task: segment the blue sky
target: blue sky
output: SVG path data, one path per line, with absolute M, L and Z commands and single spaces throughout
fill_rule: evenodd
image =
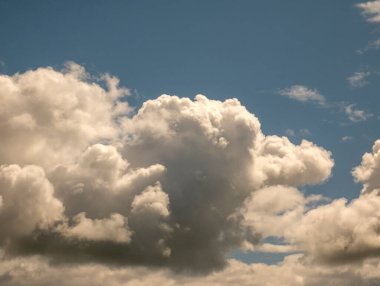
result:
M 305 188 L 305 193 L 319 193 L 332 198 L 344 197 L 351 199 L 358 196 L 361 186 L 353 182 L 351 170 L 360 163 L 362 154 L 369 151 L 375 139 L 380 137 L 379 115 L 380 96 L 380 51 L 370 43 L 380 38 L 380 26 L 376 23 L 370 23 L 356 5 L 362 1 L 301 0 L 287 1 L 280 0 L 242 1 L 209 0 L 175 1 L 115 1 L 18 1 L 2 0 L 0 4 L 0 72 L 10 75 L 39 67 L 50 66 L 59 69 L 66 61 L 73 61 L 84 66 L 91 74 L 108 73 L 119 77 L 121 85 L 134 90 L 129 102 L 138 107 L 146 100 L 165 94 L 194 98 L 196 94 L 201 93 L 212 99 L 238 98 L 245 107 L 259 118 L 265 134 L 287 135 L 295 144 L 305 138 L 331 151 L 335 162 L 332 176 L 328 182 L 321 185 Z M 283 94 L 293 86 L 302 86 L 324 97 L 326 103 L 294 100 Z M 349 105 L 354 110 L 362 110 L 365 117 L 351 121 L 346 111 Z M 356 75 L 360 78 L 356 82 L 354 77 L 350 83 L 349 78 Z

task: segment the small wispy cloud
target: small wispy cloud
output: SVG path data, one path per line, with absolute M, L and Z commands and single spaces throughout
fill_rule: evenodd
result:
M 367 21 L 372 22 L 380 23 L 380 0 L 376 0 L 374 1 L 370 1 L 362 3 L 360 3 L 356 5 L 358 8 L 362 9 L 362 12 L 367 19 Z
M 300 129 L 299 133 L 303 136 L 311 136 L 312 134 L 309 129 L 305 128 L 301 129 Z
M 366 19 L 369 22 L 376 23 L 380 23 L 380 0 L 372 0 L 374 1 L 369 1 L 361 3 L 356 4 L 355 6 L 360 9 L 362 10 L 362 14 Z M 364 49 L 358 50 L 358 54 L 362 54 L 368 51 L 369 50 L 375 50 L 380 49 L 380 38 L 379 38 L 368 43 L 366 47 Z
M 373 116 L 374 115 L 363 110 L 355 109 L 355 105 L 353 104 L 349 104 L 344 107 L 344 111 L 350 121 L 355 122 L 359 122 L 368 120 L 369 118 Z
M 283 89 L 279 91 L 279 94 L 298 101 L 305 102 L 312 102 L 316 103 L 320 105 L 325 105 L 326 101 L 325 97 L 318 92 L 317 90 L 308 88 L 308 87 L 301 85 L 294 85 L 290 87 Z
M 368 84 L 368 80 L 367 82 L 366 79 L 369 75 L 370 77 L 370 72 L 366 72 L 360 71 L 362 72 L 356 72 L 352 75 L 346 78 L 351 87 L 362 87 Z
M 305 86 L 301 85 L 294 85 L 290 87 L 282 89 L 277 93 L 281 95 L 302 102 L 308 102 L 315 103 L 326 108 L 338 109 L 342 112 L 347 116 L 348 120 L 354 123 L 365 121 L 372 117 L 374 115 L 366 111 L 355 108 L 355 104 L 343 102 L 328 102 L 324 96 L 319 93 L 316 89 L 311 89 Z M 370 75 L 370 72 L 356 72 L 355 74 L 347 78 L 348 81 L 352 86 L 357 87 L 363 86 L 367 84 L 365 78 Z M 310 135 L 310 131 L 306 129 L 302 131 L 296 131 L 292 129 L 286 129 L 285 134 L 290 137 L 299 136 L 306 136 Z
M 311 131 L 306 128 L 299 129 L 298 131 L 297 131 L 293 129 L 289 128 L 285 130 L 285 135 L 287 135 L 289 137 L 297 137 L 295 136 L 302 137 L 306 137 L 311 136 Z
M 289 128 L 285 130 L 285 134 L 290 137 L 294 137 L 296 134 L 296 132 L 292 129 Z
M 378 39 L 374 41 L 373 41 L 369 44 L 370 48 L 375 49 L 380 49 L 380 38 Z
M 344 142 L 348 142 L 352 140 L 354 138 L 351 136 L 344 136 L 340 139 Z

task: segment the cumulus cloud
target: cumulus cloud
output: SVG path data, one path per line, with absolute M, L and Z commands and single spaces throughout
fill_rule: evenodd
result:
M 375 1 L 370 1 L 357 4 L 356 6 L 362 9 L 363 14 L 367 17 L 368 21 L 373 22 L 380 22 L 380 1 L 378 0 L 373 0 Z
M 63 211 L 64 207 L 58 199 L 54 197 L 54 188 L 46 177 L 43 169 L 37 166 L 31 166 L 21 167 L 17 165 L 0 165 L 0 195 L 1 199 L 0 212 L 0 241 L 3 242 L 7 240 L 29 235 L 36 229 L 47 229 L 57 221 L 62 220 Z
M 234 214 L 253 190 L 266 186 L 284 184 L 295 186 L 321 183 L 329 177 L 333 163 L 329 152 L 307 141 L 303 141 L 300 145 L 294 145 L 286 137 L 267 136 L 261 133 L 259 121 L 236 100 L 228 100 L 224 102 L 210 100 L 199 94 L 194 100 L 165 95 L 153 100 L 147 101 L 138 112 L 125 127 L 134 136 L 126 136 L 123 153 L 133 165 L 148 165 L 158 162 L 165 166 L 166 172 L 161 182 L 163 190 L 168 193 L 170 200 L 171 220 L 174 224 L 168 244 L 171 244 L 171 258 L 179 265 L 199 265 L 203 268 L 221 266 L 225 261 L 222 254 L 247 240 L 255 244 L 260 237 L 246 231 L 240 224 L 241 218 Z M 187 242 L 186 249 L 183 249 L 183 241 Z M 209 260 L 204 260 L 205 255 Z
M 324 96 L 320 94 L 317 90 L 314 89 L 314 90 L 302 85 L 293 85 L 293 86 L 283 89 L 279 91 L 279 94 L 301 102 L 312 102 L 316 103 L 320 105 L 324 105 L 326 104 L 326 100 Z
M 301 145 L 295 145 L 290 142 L 287 137 L 268 136 L 261 142 L 260 146 L 253 155 L 255 158 L 255 162 L 252 173 L 255 177 L 260 179 L 261 184 L 268 185 L 279 184 L 293 186 L 297 186 L 309 184 L 317 184 L 326 180 L 329 176 L 334 163 L 330 158 L 331 153 L 321 148 L 306 140 L 302 140 Z
M 370 72 L 355 72 L 355 73 L 347 78 L 348 83 L 353 87 L 362 87 L 368 84 L 368 80 L 367 82 L 366 79 L 369 75 L 370 77 Z
M 343 198 L 335 200 L 329 203 L 324 203 L 321 196 L 315 196 L 304 197 L 302 193 L 295 189 L 283 186 L 277 186 L 260 190 L 256 192 L 246 201 L 243 209 L 244 223 L 255 231 L 261 233 L 263 237 L 276 237 L 282 239 L 285 244 L 264 244 L 256 246 L 244 241 L 243 249 L 253 251 L 264 250 L 278 252 L 292 252 L 296 251 L 305 253 L 305 257 L 327 264 L 351 263 L 380 255 L 380 237 L 379 233 L 380 219 L 380 198 L 377 194 L 363 195 L 349 203 Z
M 246 201 L 243 208 L 244 223 L 253 227 L 253 230 L 259 232 L 265 237 L 284 237 L 287 230 L 303 216 L 305 209 L 306 200 L 303 195 L 296 188 L 280 185 L 267 187 L 254 192 Z
M 281 184 L 291 187 L 321 183 L 329 177 L 334 163 L 329 152 L 306 140 L 297 146 L 284 137 L 266 136 L 261 132 L 259 120 L 235 99 L 229 99 L 223 102 L 209 99 L 199 94 L 194 100 L 166 95 L 148 101 L 133 115 L 122 97 L 128 93 L 126 89 L 119 88 L 117 79 L 108 75 L 98 78 L 88 75 L 82 66 L 71 63 L 62 72 L 46 67 L 11 76 L 1 75 L 0 95 L 2 102 L 0 131 L 6 139 L 1 141 L 0 163 L 5 171 L 1 200 L 0 217 L 4 216 L 3 229 L 10 229 L 4 249 L 6 254 L 39 253 L 64 261 L 96 261 L 122 264 L 165 265 L 174 269 L 205 272 L 225 266 L 227 253 L 245 242 L 255 245 L 260 241 L 261 232 L 253 232 L 243 224 L 243 217 L 237 212 L 252 193 L 259 189 Z M 23 183 L 15 184 L 7 177 L 29 178 Z M 20 209 L 27 204 L 30 208 Z
M 366 153 L 363 157 L 362 164 L 353 170 L 353 175 L 357 181 L 363 183 L 362 195 L 350 202 L 343 198 L 337 199 L 327 203 L 323 197 L 315 195 L 305 197 L 300 191 L 293 187 L 280 185 L 263 188 L 253 193 L 245 202 L 240 212 L 244 218 L 243 223 L 254 232 L 259 232 L 263 238 L 270 237 L 276 237 L 282 240 L 286 245 L 271 245 L 272 249 L 278 248 L 278 252 L 282 252 L 281 247 L 285 246 L 284 250 L 290 252 L 294 250 L 304 252 L 308 258 L 326 263 L 346 263 L 380 256 L 380 235 L 379 231 L 380 223 L 380 199 L 379 195 L 380 185 L 379 177 L 380 171 L 379 157 L 380 143 L 378 139 L 374 144 L 372 153 Z M 247 250 L 260 250 L 260 247 L 244 242 L 243 247 Z
M 259 120 L 234 98 L 219 102 L 198 94 L 194 100 L 166 95 L 147 101 L 133 114 L 123 97 L 128 91 L 118 87 L 118 80 L 108 75 L 102 77 L 103 83 L 87 74 L 83 67 L 71 63 L 64 71 L 42 68 L 11 76 L 0 75 L 1 120 L 0 131 L 5 139 L 0 141 L 0 244 L 4 251 L 0 263 L 0 281 L 5 285 L 49 285 L 55 280 L 65 282 L 61 275 L 73 276 L 77 285 L 93 285 L 96 276 L 103 285 L 119 285 L 123 283 L 150 285 L 159 281 L 166 285 L 251 284 L 253 276 L 258 285 L 278 285 L 287 281 L 288 285 L 319 285 L 329 283 L 321 278 L 321 273 L 329 276 L 334 283 L 343 277 L 352 277 L 348 282 L 379 281 L 373 270 L 380 265 L 367 259 L 379 255 L 379 216 L 380 202 L 377 193 L 379 187 L 378 140 L 374 145 L 372 154 L 365 154 L 361 165 L 353 170 L 354 178 L 363 184 L 363 194 L 351 202 L 341 199 L 328 202 L 320 195 L 305 195 L 297 188 L 323 183 L 330 177 L 334 162 L 329 151 L 306 140 L 297 145 L 285 137 L 263 134 Z M 288 252 L 303 252 L 295 256 L 288 256 L 280 265 L 253 264 L 249 265 L 225 258 L 236 247 L 247 251 Z M 334 270 L 327 268 L 324 263 L 355 261 L 365 266 L 356 270 L 351 266 L 334 266 Z M 322 105 L 326 102 L 314 94 L 300 101 L 312 100 Z M 283 244 L 271 244 L 265 238 L 278 237 Z M 57 267 L 49 265 L 46 259 L 66 263 Z M 351 106 L 350 113 L 359 118 L 361 114 Z M 205 275 L 195 277 L 183 275 L 195 272 Z M 141 276 L 135 276 L 131 269 L 140 271 Z M 81 263 L 73 268 L 70 262 Z M 162 267 L 153 271 L 150 266 Z
M 69 162 L 92 142 L 96 142 L 107 139 L 111 140 L 117 133 L 115 118 L 121 113 L 125 113 L 128 109 L 128 105 L 118 99 L 127 94 L 126 89 L 118 89 L 117 80 L 109 76 L 105 78 L 106 89 L 95 82 L 88 81 L 84 69 L 76 64 L 69 64 L 63 73 L 49 68 L 41 68 L 10 76 L 0 74 L 0 99 L 2 103 L 0 107 L 0 133 L 2 137 L 0 152 L 0 163 L 5 164 L 34 164 L 44 167 L 51 168 L 58 164 Z
M 119 214 L 115 213 L 111 214 L 110 218 L 98 219 L 91 219 L 87 218 L 85 213 L 80 213 L 73 218 L 74 223 L 76 224 L 72 227 L 67 229 L 65 233 L 68 237 L 71 237 L 85 240 L 96 241 L 111 241 L 119 243 L 128 243 L 130 240 L 131 234 L 127 226 L 127 222 L 126 218 Z
M 380 237 L 379 233 L 380 219 L 380 197 L 376 195 L 366 195 L 354 200 L 348 204 L 346 199 L 338 199 L 326 205 L 321 206 L 311 210 L 304 215 L 298 225 L 290 228 L 286 236 L 293 242 L 300 243 L 302 248 L 312 255 L 316 259 L 335 262 L 338 261 L 351 261 L 380 255 Z
M 377 140 L 374 144 L 372 148 L 372 153 L 365 153 L 362 158 L 361 164 L 352 171 L 353 175 L 356 181 L 362 183 L 363 185 L 362 193 L 370 193 L 374 192 L 377 193 L 380 189 L 380 140 Z

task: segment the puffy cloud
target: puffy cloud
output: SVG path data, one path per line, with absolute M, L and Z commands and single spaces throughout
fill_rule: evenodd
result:
M 245 218 L 244 223 L 252 227 L 254 231 L 261 233 L 265 237 L 272 237 L 270 236 L 282 237 L 286 236 L 284 232 L 300 220 L 304 213 L 304 208 L 306 201 L 302 193 L 293 187 L 290 187 L 278 185 L 264 188 L 255 192 L 246 200 L 242 211 Z
M 275 237 L 281 240 L 286 244 L 262 244 L 254 245 L 247 240 L 242 244 L 242 248 L 247 251 L 289 252 L 296 251 L 304 252 L 310 258 L 326 263 L 344 263 L 367 259 L 374 256 L 380 256 L 380 237 L 379 233 L 380 223 L 380 198 L 377 192 L 365 194 L 348 203 L 346 199 L 342 198 L 323 204 L 324 197 L 313 195 L 306 197 L 295 188 L 284 186 L 272 186 L 256 191 L 246 200 L 241 212 L 244 218 L 243 223 L 253 231 L 261 234 L 262 238 Z
M 111 214 L 110 218 L 100 219 L 90 219 L 86 217 L 85 213 L 80 213 L 73 218 L 76 224 L 76 225 L 72 227 L 67 229 L 65 235 L 75 238 L 94 241 L 112 241 L 118 243 L 126 243 L 130 242 L 130 238 L 131 234 L 127 226 L 127 222 L 126 218 L 119 214 Z
M 293 187 L 279 185 L 263 188 L 255 192 L 244 202 L 244 206 L 239 210 L 244 218 L 242 223 L 252 232 L 261 234 L 262 240 L 261 242 L 254 244 L 248 241 L 242 242 L 242 249 L 245 251 L 258 251 L 284 253 L 304 251 L 308 252 L 308 249 L 299 243 L 300 237 L 298 231 L 303 219 L 310 209 L 314 209 L 316 204 L 319 204 L 326 199 L 320 195 L 312 195 L 305 197 L 300 191 Z M 278 244 L 267 243 L 265 239 L 270 237 L 279 239 Z M 302 239 L 306 238 L 302 236 Z
M 357 180 L 363 183 L 362 195 L 350 202 L 343 198 L 337 199 L 331 202 L 323 204 L 323 197 L 314 195 L 306 197 L 295 188 L 286 186 L 272 186 L 261 189 L 251 194 L 240 211 L 244 218 L 243 223 L 253 231 L 261 234 L 264 243 L 266 237 L 277 237 L 287 244 L 283 245 L 262 244 L 254 245 L 246 241 L 242 245 L 243 249 L 250 251 L 291 252 L 296 250 L 304 252 L 310 258 L 324 262 L 346 263 L 380 256 L 380 202 L 379 189 L 380 183 L 378 179 L 380 172 L 379 161 L 380 140 L 374 144 L 372 153 L 366 153 L 363 157 L 362 164 L 353 170 L 353 174 Z
M 31 187 L 26 183 L 15 186 L 5 180 L 0 202 L 0 216 L 8 214 L 1 229 L 14 228 L 23 235 L 22 239 L 13 240 L 13 234 L 3 247 L 6 254 L 41 253 L 58 261 L 73 262 L 95 261 L 123 265 L 167 266 L 172 269 L 206 273 L 227 265 L 226 254 L 244 244 L 270 251 L 286 251 L 284 247 L 260 243 L 260 238 L 272 232 L 263 225 L 246 223 L 241 208 L 254 196 L 252 213 L 262 214 L 261 204 L 267 203 L 281 193 L 284 197 L 277 211 L 292 212 L 303 215 L 303 208 L 291 204 L 308 205 L 309 199 L 298 194 L 294 187 L 321 183 L 329 178 L 334 163 L 329 152 L 305 140 L 298 145 L 291 143 L 286 137 L 266 136 L 262 133 L 258 119 L 234 98 L 223 101 L 211 100 L 202 95 L 196 95 L 195 100 L 166 95 L 148 101 L 133 115 L 128 113 L 128 105 L 121 99 L 127 90 L 118 87 L 118 79 L 108 76 L 102 77 L 107 87 L 86 73 L 82 67 L 71 63 L 64 71 L 43 68 L 11 76 L 1 76 L 0 95 L 2 102 L 0 131 L 6 139 L 0 142 L 0 164 L 32 164 L 36 167 L 11 167 L 20 170 L 38 169 L 33 178 L 39 182 L 31 184 L 39 190 L 30 194 Z M 14 188 L 18 197 L 9 205 L 9 196 Z M 21 210 L 2 212 L 18 205 Z M 31 205 L 29 212 L 20 208 Z M 30 216 L 24 222 L 19 216 Z
M 237 100 L 215 101 L 199 95 L 193 100 L 164 95 L 154 100 L 148 100 L 125 127 L 131 133 L 126 136 L 123 153 L 132 165 L 144 166 L 158 162 L 166 167 L 166 171 L 161 182 L 163 190 L 168 193 L 170 199 L 171 219 L 174 226 L 168 243 L 171 249 L 171 258 L 176 266 L 189 265 L 203 269 L 219 267 L 225 263 L 224 253 L 240 244 L 245 240 L 256 243 L 260 236 L 248 232 L 242 228 L 240 216 L 235 213 L 251 193 L 261 187 L 282 184 L 294 186 L 321 183 L 329 177 L 333 163 L 329 152 L 307 141 L 303 141 L 298 147 L 284 137 L 266 136 L 262 134 L 258 120 L 243 107 Z
M 260 182 L 265 185 L 274 185 L 279 184 L 292 186 L 296 186 L 308 184 L 317 184 L 326 180 L 330 175 L 334 163 L 331 159 L 331 153 L 321 148 L 306 140 L 302 140 L 301 145 L 295 145 L 291 143 L 287 137 L 267 136 L 262 141 L 258 148 L 254 152 L 255 161 L 252 173 L 256 178 L 260 178 Z
M 380 237 L 379 233 L 380 221 L 380 197 L 376 195 L 366 195 L 358 198 L 349 203 L 344 199 L 338 199 L 326 205 L 320 206 L 307 212 L 297 224 L 287 230 L 286 236 L 288 240 L 294 243 L 300 244 L 302 248 L 316 259 L 335 262 L 344 261 L 352 261 L 380 255 Z
M 56 222 L 62 219 L 63 211 L 63 205 L 54 195 L 54 191 L 53 187 L 46 177 L 43 169 L 37 166 L 31 166 L 21 167 L 17 165 L 0 165 L 0 195 L 1 199 L 0 212 L 0 241 L 24 237 L 30 235 L 36 228 L 43 229 L 47 229 Z
M 162 191 L 160 183 L 153 186 L 149 186 L 140 194 L 135 196 L 131 205 L 130 222 L 131 226 L 134 231 L 134 236 L 136 247 L 142 249 L 142 252 L 149 252 L 149 257 L 153 253 L 157 253 L 157 256 L 170 257 L 171 251 L 167 244 L 167 240 L 171 235 L 172 229 L 167 222 L 167 220 L 170 214 L 169 205 L 169 198 L 167 194 Z
M 128 107 L 121 98 L 127 91 L 118 87 L 118 80 L 109 76 L 102 77 L 109 87 L 103 87 L 79 66 L 71 63 L 65 71 L 44 68 L 12 76 L 0 76 L 1 119 L 0 130 L 5 139 L 0 142 L 0 231 L 0 241 L 5 253 L 0 260 L 0 285 L 52 285 L 60 281 L 61 285 L 150 285 L 159 283 L 167 285 L 340 285 L 377 285 L 379 281 L 379 243 L 380 200 L 378 195 L 380 166 L 380 141 L 375 142 L 372 153 L 365 154 L 360 166 L 353 170 L 354 179 L 363 184 L 363 195 L 351 202 L 344 199 L 325 202 L 322 196 L 315 195 L 305 196 L 297 187 L 322 183 L 329 178 L 334 163 L 329 152 L 304 139 L 298 146 L 285 137 L 267 136 L 262 133 L 258 119 L 235 99 L 217 102 L 199 94 L 194 100 L 166 95 L 145 102 L 134 115 L 128 114 Z M 239 247 L 246 251 L 299 252 L 304 253 L 288 256 L 278 265 L 247 264 L 226 258 L 227 254 Z M 308 99 L 324 105 L 325 99 L 312 96 Z M 268 237 L 278 238 L 282 243 L 273 244 L 266 241 Z M 48 265 L 46 257 L 65 264 Z M 21 257 L 25 254 L 37 253 L 45 257 Z M 192 276 L 193 271 L 202 272 L 204 276 Z M 82 262 L 73 267 L 68 262 Z M 104 264 L 88 264 L 83 262 L 100 262 Z
M 380 188 L 380 140 L 377 140 L 374 144 L 372 148 L 372 153 L 366 153 L 363 155 L 361 165 L 355 168 L 352 173 L 357 182 L 361 182 L 363 185 L 362 193 L 379 192 Z
M 140 194 L 134 197 L 132 205 L 131 213 L 140 217 L 143 213 L 150 217 L 168 217 L 169 215 L 168 204 L 169 206 L 169 199 L 167 194 L 162 191 L 160 185 L 157 185 L 153 187 L 149 187 Z
M 210 100 L 199 94 L 194 101 L 186 98 L 165 95 L 153 100 L 148 100 L 131 120 L 126 127 L 132 135 L 126 136 L 123 153 L 132 165 L 144 166 L 160 162 L 166 169 L 164 177 L 160 180 L 163 190 L 168 194 L 170 201 L 172 233 L 168 242 L 171 250 L 171 260 L 174 267 L 194 267 L 200 271 L 223 266 L 225 262 L 225 253 L 231 248 L 239 244 L 242 237 L 239 222 L 229 218 L 254 188 L 255 180 L 251 173 L 253 161 L 252 151 L 263 137 L 258 120 L 251 114 L 236 100 L 228 100 L 224 102 Z
M 121 112 L 125 112 L 128 108 L 127 104 L 117 100 L 125 94 L 126 90 L 117 88 L 117 80 L 109 76 L 104 79 L 108 85 L 108 90 L 103 89 L 100 85 L 94 82 L 87 81 L 87 76 L 83 68 L 75 64 L 69 64 L 63 73 L 49 68 L 41 68 L 12 76 L 0 75 L 0 132 L 2 136 L 0 152 L 0 162 L 8 164 L 34 164 L 49 168 L 59 164 L 70 162 L 91 142 L 113 138 L 117 133 L 115 119 Z
M 368 17 L 368 21 L 373 22 L 380 22 L 380 1 L 378 0 L 373 0 L 375 1 L 370 1 L 362 3 L 355 5 L 361 9 L 362 9 L 364 15 Z
M 301 102 L 314 102 L 320 105 L 325 105 L 326 101 L 325 97 L 318 92 L 317 90 L 309 89 L 308 87 L 301 85 L 294 85 L 290 87 L 283 89 L 279 91 L 279 94 Z
M 152 165 L 145 168 L 132 168 L 126 160 L 120 154 L 114 146 L 110 145 L 95 144 L 88 147 L 79 157 L 77 163 L 64 165 L 59 166 L 50 173 L 50 180 L 55 186 L 57 195 L 63 202 L 65 206 L 65 215 L 72 217 L 83 211 L 94 218 L 98 217 L 107 217 L 116 212 L 126 216 L 129 213 L 131 205 L 135 195 L 140 193 L 148 186 L 153 184 L 160 179 L 165 171 L 165 167 L 158 164 Z

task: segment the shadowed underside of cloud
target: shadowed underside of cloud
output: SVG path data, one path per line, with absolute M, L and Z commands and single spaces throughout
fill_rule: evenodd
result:
M 127 89 L 119 88 L 117 79 L 108 75 L 94 80 L 78 65 L 71 63 L 64 71 L 42 68 L 11 76 L 0 75 L 0 132 L 5 140 L 0 140 L 0 244 L 3 251 L 0 278 L 7 285 L 47 285 L 60 277 L 53 266 L 47 264 L 46 259 L 59 264 L 63 274 L 76 277 L 79 286 L 92 284 L 80 275 L 94 276 L 99 271 L 105 272 L 103 282 L 108 285 L 120 285 L 126 279 L 138 279 L 129 267 L 121 269 L 108 267 L 136 265 L 143 276 L 151 266 L 189 273 L 207 273 L 225 268 L 222 272 L 192 279 L 160 269 L 147 276 L 141 285 L 151 285 L 151 278 L 173 284 L 222 283 L 220 279 L 231 275 L 231 284 L 247 278 L 250 272 L 259 281 L 290 278 L 286 271 L 293 268 L 295 280 L 289 280 L 290 285 L 317 285 L 312 278 L 325 270 L 336 279 L 349 272 L 350 266 L 334 266 L 337 272 L 323 268 L 324 263 L 355 261 L 364 264 L 367 258 L 379 255 L 380 200 L 377 196 L 378 150 L 376 141 L 372 154 L 364 155 L 362 164 L 353 171 L 355 178 L 364 184 L 363 195 L 349 204 L 344 199 L 328 202 L 321 196 L 305 196 L 296 187 L 321 183 L 328 179 L 334 164 L 330 152 L 305 140 L 296 146 L 285 137 L 263 135 L 258 119 L 234 98 L 221 102 L 197 95 L 194 100 L 166 95 L 147 101 L 134 114 L 126 102 Z M 273 266 L 257 264 L 250 266 L 225 259 L 229 252 L 238 248 L 253 251 L 259 249 L 278 252 L 291 250 L 305 253 Z M 265 237 L 279 237 L 286 245 L 265 244 Z M 43 269 L 49 272 L 25 283 L 21 280 Z M 352 275 L 363 282 L 369 276 L 358 270 Z M 316 266 L 318 270 L 306 270 L 307 264 Z M 78 268 L 71 268 L 71 263 L 84 263 Z M 257 274 L 261 270 L 269 272 L 268 276 Z M 18 269 L 15 265 L 21 261 L 24 265 Z M 84 262 L 104 263 L 89 265 Z M 40 255 L 26 258 L 22 255 Z
M 40 257 L 14 258 L 0 261 L 0 284 L 6 286 L 46 286 L 50 285 L 65 286 L 73 285 L 84 286 L 101 286 L 105 285 L 114 286 L 143 286 L 166 285 L 205 286 L 213 285 L 222 286 L 232 285 L 253 286 L 260 286 L 264 285 L 273 286 L 287 285 L 302 286 L 318 286 L 322 285 L 331 286 L 341 285 L 350 286 L 377 286 L 380 282 L 378 271 L 380 266 L 379 261 L 371 260 L 355 265 L 324 265 L 313 262 L 301 255 L 291 255 L 278 265 L 254 264 L 248 265 L 235 260 L 229 260 L 225 270 L 203 276 L 188 276 L 161 269 L 154 269 L 143 267 L 109 267 L 97 264 L 66 265 L 59 267 L 49 265 L 46 260 Z

